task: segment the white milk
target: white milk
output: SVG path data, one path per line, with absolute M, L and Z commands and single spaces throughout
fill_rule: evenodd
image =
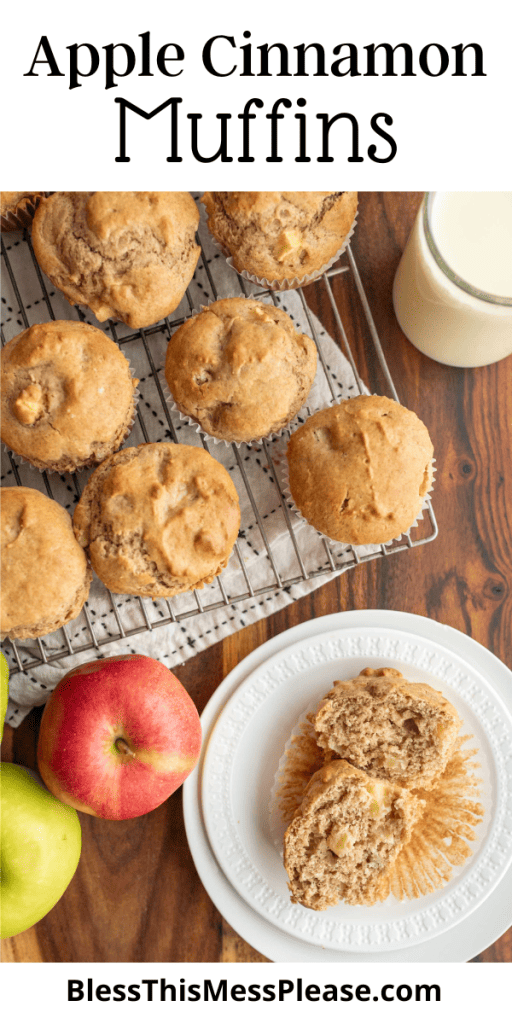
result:
M 442 363 L 467 367 L 486 365 L 512 354 L 512 192 L 437 192 L 425 197 L 397 271 L 393 289 L 393 300 L 397 318 L 405 334 L 420 351 Z M 425 205 L 427 209 L 426 225 L 424 215 Z

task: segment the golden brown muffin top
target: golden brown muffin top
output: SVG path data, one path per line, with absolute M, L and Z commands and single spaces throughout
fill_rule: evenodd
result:
M 8 487 L 1 490 L 1 554 L 2 568 L 1 633 L 24 637 L 44 635 L 77 614 L 86 597 L 90 580 L 90 574 L 84 552 L 74 537 L 71 518 L 66 510 L 55 501 L 36 490 L 24 487 Z
M 177 307 L 192 277 L 200 251 L 194 239 L 200 214 L 189 192 L 58 192 L 41 202 L 34 218 L 33 231 L 34 250 L 40 266 L 72 304 L 83 303 L 89 306 L 101 322 L 111 317 L 123 321 L 133 328 L 146 327 L 168 315 Z
M 202 586 L 210 581 L 225 567 L 237 536 L 240 522 L 240 510 L 236 489 L 225 468 L 202 448 L 162 442 L 124 449 L 106 459 L 90 477 L 74 513 L 74 529 L 78 541 L 88 552 L 93 567 L 102 581 L 114 592 L 168 596 Z
M 92 461 L 99 461 L 122 443 L 134 413 L 134 390 L 138 382 L 132 378 L 128 362 L 116 343 L 100 330 L 78 321 L 57 321 L 30 327 L 7 343 L 1 353 L 1 391 L 2 439 L 12 450 L 40 468 L 54 469 L 60 472 L 71 471 Z
M 310 338 L 297 332 L 290 317 L 280 309 L 253 299 L 229 298 L 215 302 L 179 327 L 170 339 L 167 351 L 165 373 L 170 390 L 180 410 L 195 419 L 207 434 L 230 441 L 244 442 L 261 438 L 282 428 L 295 416 L 306 400 L 316 372 L 316 347 Z
M 412 526 L 421 509 L 424 497 L 431 485 L 433 447 L 426 427 L 413 412 L 386 397 L 362 395 L 315 413 L 292 435 L 287 449 L 291 493 L 300 513 L 317 529 L 332 539 L 355 545 L 383 543 L 398 537 Z
M 237 271 L 244 270 L 268 281 L 300 278 L 318 271 L 332 259 L 341 247 L 353 223 L 357 207 L 357 192 L 206 192 L 202 199 L 208 214 L 208 226 L 213 235 L 230 253 Z

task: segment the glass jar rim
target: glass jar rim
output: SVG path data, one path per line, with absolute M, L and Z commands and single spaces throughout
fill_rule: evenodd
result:
M 423 210 L 423 227 L 428 246 L 435 261 L 447 278 L 458 287 L 473 297 L 495 305 L 506 306 L 512 306 L 512 297 L 500 296 L 484 291 L 472 285 L 455 272 L 445 260 L 439 250 L 435 241 L 431 227 L 431 217 L 432 207 L 436 192 L 426 192 L 424 197 Z

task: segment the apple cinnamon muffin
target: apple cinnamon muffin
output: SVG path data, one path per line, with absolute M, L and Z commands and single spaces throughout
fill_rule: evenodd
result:
M 2 568 L 1 591 L 1 638 L 24 639 L 39 637 L 55 631 L 78 615 L 88 595 L 92 575 L 82 548 L 77 542 L 73 533 L 71 518 L 66 510 L 55 501 L 35 489 L 23 487 L 6 487 L 1 489 L 1 556 Z
M 31 225 L 39 200 L 44 196 L 44 192 L 2 192 L 0 195 L 0 223 L 2 231 L 10 231 L 21 230 Z
M 193 419 L 207 434 L 226 441 L 249 442 L 278 431 L 293 419 L 306 400 L 314 379 L 316 370 L 316 348 L 312 339 L 297 332 L 290 317 L 279 308 L 249 298 L 226 298 L 213 303 L 179 327 L 169 340 L 165 366 L 165 376 L 175 402 L 180 411 Z
M 193 275 L 200 253 L 195 237 L 200 214 L 189 192 L 58 192 L 40 202 L 33 224 L 33 244 L 36 257 L 42 269 L 73 305 L 79 303 L 87 305 L 101 322 L 111 317 L 120 320 L 133 328 L 147 327 L 171 313 L 179 304 Z
M 135 391 L 138 381 L 132 378 L 129 364 L 118 345 L 100 330 L 79 321 L 55 321 L 30 327 L 7 343 L 1 354 L 1 440 L 16 453 L 38 468 L 64 473 L 98 462 L 119 448 L 129 433 L 135 413 Z
M 231 256 L 235 267 L 268 282 L 300 279 L 319 272 L 340 251 L 353 224 L 357 208 L 357 192 L 206 192 L 202 198 L 208 215 L 208 227 L 214 237 Z
M 342 900 L 349 904 L 372 905 L 378 897 L 377 889 L 383 875 L 391 868 L 404 845 L 410 840 L 413 827 L 421 816 L 424 804 L 417 797 L 393 783 L 378 781 L 343 760 L 337 760 L 321 768 L 313 775 L 306 788 L 302 802 L 284 836 L 284 865 L 288 874 L 291 901 L 320 912 Z
M 412 526 L 420 512 L 433 478 L 433 448 L 427 428 L 413 412 L 386 397 L 362 395 L 316 412 L 292 434 L 287 451 L 290 491 L 298 510 L 311 525 L 331 539 L 353 545 L 386 543 L 398 537 Z
M 325 752 L 348 761 L 372 776 L 412 788 L 430 788 L 444 771 L 452 752 L 461 723 L 456 710 L 446 698 L 427 684 L 408 682 L 397 669 L 373 669 L 367 668 L 355 679 L 336 682 L 315 713 L 309 716 L 315 730 L 316 741 Z
M 73 524 L 77 540 L 87 552 L 94 570 L 105 585 L 115 593 L 168 597 L 209 584 L 226 566 L 238 533 L 240 521 L 240 509 L 236 489 L 225 468 L 202 448 L 162 442 L 130 447 L 108 457 L 92 474 L 75 509 Z

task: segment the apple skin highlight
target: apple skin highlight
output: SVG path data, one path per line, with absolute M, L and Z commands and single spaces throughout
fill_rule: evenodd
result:
M 159 661 L 140 655 L 127 655 L 84 664 L 72 670 L 59 681 L 46 706 L 41 723 L 38 747 L 38 764 L 41 775 L 51 792 L 61 800 L 78 810 L 106 819 L 119 820 L 140 816 L 158 807 L 181 785 L 197 763 L 201 746 L 201 727 L 196 707 L 179 680 Z

